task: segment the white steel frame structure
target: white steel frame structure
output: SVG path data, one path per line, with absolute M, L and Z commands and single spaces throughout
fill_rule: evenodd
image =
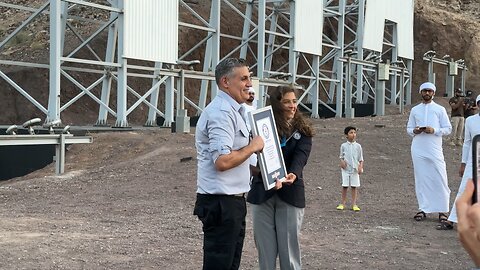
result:
M 436 80 L 436 75 L 434 71 L 434 65 L 436 64 L 445 67 L 446 75 L 445 73 L 446 83 L 446 93 L 445 93 L 447 97 L 454 97 L 455 78 L 458 74 L 458 69 L 462 70 L 461 71 L 460 78 L 460 89 L 465 93 L 465 87 L 466 73 L 468 70 L 464 59 L 454 60 L 450 55 L 446 54 L 440 58 L 436 57 L 436 51 L 430 50 L 425 52 L 422 59 L 428 63 L 428 81 L 435 84 Z
M 301 91 L 300 104 L 314 118 L 319 118 L 321 110 L 327 110 L 339 117 L 354 117 L 353 104 L 374 104 L 376 115 L 384 115 L 385 103 L 403 106 L 411 103 L 411 89 L 412 59 L 400 58 L 397 52 L 397 30 L 395 22 L 387 22 L 383 38 L 383 49 L 381 53 L 362 48 L 367 0 L 323 0 L 323 47 L 321 56 L 294 51 L 294 29 L 295 3 L 301 1 L 275 0 L 245 1 L 223 0 L 204 0 L 211 7 L 208 16 L 197 10 L 197 5 L 185 0 L 167 0 L 178 1 L 180 15 L 178 23 L 179 32 L 188 32 L 190 37 L 200 37 L 190 49 L 179 45 L 178 59 L 175 64 L 150 61 L 131 61 L 124 56 L 124 15 L 124 0 L 35 0 L 29 7 L 10 4 L 6 1 L 0 1 L 0 8 L 13 10 L 27 15 L 20 25 L 0 40 L 0 52 L 6 48 L 12 38 L 41 16 L 48 16 L 49 41 L 50 47 L 48 64 L 37 61 L 21 61 L 0 57 L 0 77 L 46 115 L 45 124 L 61 121 L 61 113 L 81 98 L 88 97 L 99 105 L 96 125 L 107 126 L 109 116 L 115 118 L 115 127 L 129 127 L 128 116 L 141 105 L 146 107 L 145 126 L 154 126 L 158 116 L 164 119 L 163 126 L 170 127 L 172 123 L 190 115 L 199 115 L 218 90 L 214 82 L 214 67 L 225 57 L 245 58 L 250 62 L 253 75 L 259 82 L 259 106 L 264 105 L 268 97 L 268 88 L 292 83 Z M 3 71 L 13 66 L 49 70 L 48 100 L 38 100 Z M 64 80 L 74 85 L 80 92 L 71 99 L 64 98 L 61 91 Z M 107 35 L 106 50 L 101 53 L 92 43 L 102 34 Z M 243 22 L 243 31 L 229 31 L 227 26 L 234 21 Z M 81 73 L 93 74 L 96 79 L 89 83 L 79 80 L 76 75 Z M 81 30 L 81 24 L 97 25 L 96 30 L 85 36 Z M 151 80 L 151 88 L 141 89 L 135 84 L 137 80 Z M 92 10 L 101 15 L 93 19 L 86 15 L 85 10 Z M 116 101 L 111 101 L 113 85 L 116 85 Z M 235 18 L 221 16 L 228 9 Z M 79 55 L 80 50 L 89 51 L 89 56 Z M 72 37 L 76 40 L 76 45 L 67 48 L 66 44 L 73 44 Z

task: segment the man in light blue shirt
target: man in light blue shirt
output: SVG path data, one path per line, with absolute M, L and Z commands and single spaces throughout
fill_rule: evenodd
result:
M 194 211 L 203 224 L 204 244 L 203 269 L 239 269 L 245 231 L 246 205 L 244 195 L 250 188 L 250 178 L 249 157 L 254 153 L 263 149 L 264 144 L 261 137 L 251 138 L 245 122 L 242 104 L 249 98 L 248 90 L 252 85 L 248 66 L 242 59 L 228 58 L 218 64 L 215 71 L 216 82 L 220 90 L 218 94 L 205 109 L 198 120 L 195 137 L 198 163 L 197 180 L 197 198 Z

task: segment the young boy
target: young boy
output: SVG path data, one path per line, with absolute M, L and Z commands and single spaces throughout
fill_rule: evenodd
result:
M 357 129 L 353 126 L 349 126 L 344 129 L 344 134 L 346 135 L 347 141 L 342 144 L 340 148 L 340 163 L 342 179 L 342 202 L 337 206 L 336 210 L 344 210 L 346 203 L 348 187 L 351 187 L 352 201 L 352 211 L 361 211 L 357 204 L 357 196 L 358 192 L 356 188 L 360 186 L 360 181 L 359 174 L 363 173 L 363 153 L 361 145 L 356 142 L 356 133 Z

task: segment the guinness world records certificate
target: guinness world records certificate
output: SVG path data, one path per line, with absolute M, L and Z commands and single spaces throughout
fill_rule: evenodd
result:
M 275 186 L 275 181 L 278 180 L 283 181 L 286 177 L 286 170 L 278 136 L 277 130 L 273 113 L 271 106 L 269 106 L 250 112 L 249 115 L 253 135 L 261 136 L 264 141 L 264 148 L 258 155 L 258 159 L 263 180 L 265 189 L 268 190 Z

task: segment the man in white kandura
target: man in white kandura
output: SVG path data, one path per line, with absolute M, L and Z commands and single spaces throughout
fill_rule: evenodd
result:
M 247 120 L 247 127 L 251 132 L 251 125 L 249 119 L 249 113 L 257 109 L 257 104 L 255 97 L 255 91 L 253 87 L 250 87 L 248 91 L 249 95 L 249 97 L 242 105 L 245 109 L 245 116 Z
M 450 121 L 445 108 L 433 101 L 436 89 L 434 83 L 426 82 L 421 85 L 419 90 L 422 97 L 422 102 L 411 109 L 407 126 L 407 132 L 412 138 L 411 152 L 414 170 L 415 184 L 416 195 L 419 207 L 419 212 L 414 216 L 414 220 L 421 221 L 426 218 L 426 213 L 439 213 L 439 223 L 446 221 L 449 207 L 450 190 L 448 186 L 446 167 L 444 159 L 442 144 L 442 136 L 450 135 L 452 128 Z
M 457 223 L 456 202 L 458 198 L 462 195 L 469 179 L 473 177 L 472 164 L 472 147 L 473 137 L 478 134 L 480 134 L 480 115 L 477 113 L 465 119 L 465 126 L 464 139 L 462 151 L 462 157 L 459 172 L 460 177 L 462 177 L 461 184 L 460 184 L 456 198 L 452 207 L 452 210 L 448 218 L 448 221 L 446 221 L 437 225 L 437 229 L 442 230 L 449 230 L 453 229 L 453 224 Z M 478 95 L 476 99 L 476 106 L 480 105 L 480 95 Z

